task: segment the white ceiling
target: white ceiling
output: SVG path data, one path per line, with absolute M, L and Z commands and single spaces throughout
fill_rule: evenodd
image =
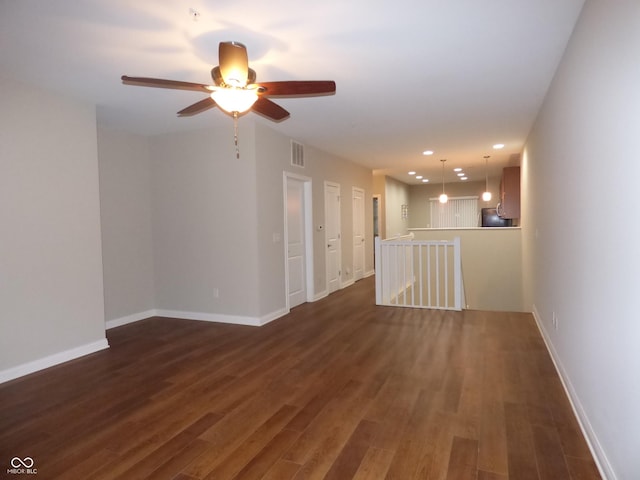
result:
M 216 108 L 192 117 L 177 118 L 175 112 L 203 98 L 199 92 L 125 86 L 119 81 L 122 74 L 211 83 L 209 69 L 217 64 L 218 42 L 232 40 L 246 44 L 250 62 L 260 81 L 293 80 L 336 80 L 338 90 L 334 96 L 275 100 L 292 113 L 289 119 L 276 124 L 251 113 L 254 118 L 297 140 L 383 172 L 408 183 L 418 183 L 405 173 L 411 168 L 440 183 L 442 158 L 447 158 L 447 178 L 454 178 L 451 168 L 462 165 L 472 181 L 484 179 L 484 155 L 491 155 L 489 162 L 495 172 L 521 150 L 585 0 L 325 0 L 316 3 L 299 0 L 232 0 L 155 1 L 107 0 L 0 0 L 0 74 L 96 104 L 99 123 L 145 134 L 207 128 L 233 130 L 232 120 Z M 490 148 L 497 142 L 507 145 L 500 153 Z M 430 158 L 420 154 L 425 148 L 436 151 Z M 200 14 L 194 21 L 192 10 Z

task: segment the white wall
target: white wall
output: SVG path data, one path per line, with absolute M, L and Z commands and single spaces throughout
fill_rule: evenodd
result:
M 253 124 L 244 118 L 240 122 L 240 159 L 236 159 L 233 141 L 232 119 L 228 131 L 210 130 L 162 135 L 151 139 L 153 226 L 156 299 L 157 309 L 198 314 L 216 314 L 229 317 L 230 322 L 235 317 L 257 318 L 260 314 L 259 298 L 256 177 Z M 218 289 L 218 298 L 214 294 L 214 289 Z
M 276 311 L 285 306 L 284 271 L 284 244 L 273 241 L 273 233 L 284 236 L 283 170 L 312 179 L 314 274 L 314 295 L 319 296 L 326 291 L 325 240 L 325 231 L 316 229 L 318 225 L 324 225 L 324 181 L 330 181 L 340 184 L 341 190 L 342 269 L 342 282 L 346 284 L 353 280 L 352 186 L 362 188 L 365 192 L 365 273 L 373 272 L 373 235 L 372 176 L 371 170 L 331 155 L 310 145 L 304 145 L 305 168 L 291 166 L 291 139 L 276 132 L 261 122 L 256 122 L 256 158 L 258 203 L 258 226 L 261 296 L 262 314 Z
M 98 128 L 98 155 L 100 171 L 100 196 L 104 274 L 105 318 L 108 322 L 133 316 L 137 319 L 149 316 L 147 312 L 155 308 L 152 228 L 151 183 L 151 163 L 148 137 L 102 128 Z
M 101 128 L 99 134 L 107 318 L 115 325 L 156 314 L 208 320 L 258 324 L 285 314 L 283 170 L 312 178 L 313 188 L 314 226 L 324 222 L 324 180 L 339 182 L 348 201 L 342 201 L 343 255 L 343 283 L 352 280 L 352 249 L 351 186 L 361 187 L 371 199 L 371 171 L 309 146 L 305 148 L 306 167 L 302 169 L 290 165 L 290 139 L 251 118 L 240 119 L 240 159 L 235 158 L 232 122 L 228 131 L 204 131 L 170 134 L 147 138 Z M 324 231 L 314 230 L 315 295 L 322 295 L 325 289 Z M 369 238 L 365 262 L 365 272 L 373 272 L 373 239 Z M 372 208 L 370 200 L 366 205 L 366 229 L 372 233 Z
M 408 233 L 409 219 L 403 219 L 401 213 L 402 205 L 409 205 L 410 200 L 409 195 L 409 186 L 390 177 L 385 177 L 385 199 L 384 203 L 385 215 L 385 239 L 399 235 L 404 235 Z
M 609 478 L 632 480 L 640 478 L 640 326 L 637 306 L 640 233 L 638 183 L 640 176 L 640 134 L 638 114 L 640 110 L 640 68 L 638 49 L 640 42 L 640 3 L 633 1 L 608 2 L 588 0 L 586 4 L 526 146 L 523 162 L 523 243 L 525 287 L 532 290 L 527 297 L 544 331 L 602 467 Z M 558 317 L 559 329 L 551 327 L 554 312 Z
M 56 96 L 42 90 L 0 78 L 0 223 L 2 231 L 0 246 L 0 381 L 105 347 L 104 313 L 95 111 L 94 107 Z

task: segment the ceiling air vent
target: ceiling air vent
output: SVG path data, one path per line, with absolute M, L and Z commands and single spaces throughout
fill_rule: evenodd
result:
M 303 145 L 299 143 L 292 140 L 291 143 L 291 163 L 292 165 L 304 168 L 305 164 L 304 163 L 304 152 Z

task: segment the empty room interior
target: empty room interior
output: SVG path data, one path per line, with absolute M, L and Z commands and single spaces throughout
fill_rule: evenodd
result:
M 640 227 L 637 222 L 640 137 L 640 3 L 629 0 L 452 1 L 346 2 L 177 1 L 0 1 L 0 478 L 81 479 L 320 479 L 635 480 L 640 478 L 640 329 L 634 297 L 638 289 Z

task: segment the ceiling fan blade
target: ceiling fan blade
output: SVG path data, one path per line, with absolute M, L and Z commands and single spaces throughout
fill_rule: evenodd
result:
M 263 95 L 270 96 L 308 96 L 334 94 L 336 90 L 336 85 L 334 81 L 278 81 L 274 82 L 260 82 L 258 85 Z
M 187 107 L 183 109 L 176 114 L 179 116 L 191 116 L 202 112 L 208 109 L 216 106 L 216 102 L 210 97 L 206 97 L 206 98 Z
M 239 87 L 246 86 L 249 73 L 248 58 L 246 47 L 242 44 L 238 42 L 221 42 L 219 45 L 219 60 L 220 72 L 225 84 L 232 86 Z
M 152 87 L 198 91 L 210 92 L 211 90 L 208 85 L 203 84 L 179 81 L 161 79 L 142 77 L 131 77 L 124 75 L 121 78 L 124 84 L 128 85 Z
M 290 115 L 289 112 L 277 104 L 265 97 L 259 97 L 252 107 L 252 110 L 269 118 L 273 120 L 278 121 L 282 120 L 286 118 Z

